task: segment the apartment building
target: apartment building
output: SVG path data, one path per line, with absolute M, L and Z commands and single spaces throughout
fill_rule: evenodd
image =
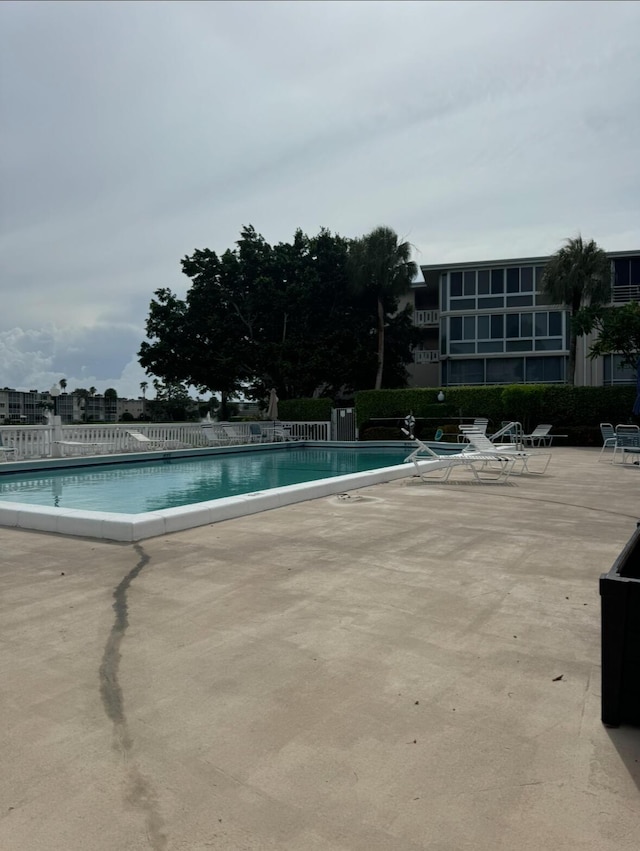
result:
M 425 340 L 414 353 L 414 362 L 409 368 L 411 386 L 442 386 L 520 383 L 565 383 L 569 351 L 569 312 L 566 305 L 552 304 L 540 287 L 544 267 L 550 258 L 546 256 L 420 266 L 424 281 L 414 283 L 410 295 L 414 309 L 414 322 L 425 330 Z M 619 368 L 619 355 L 592 360 L 588 358 L 589 338 L 578 338 L 575 384 L 591 386 L 632 382 L 636 379 L 632 370 Z M 612 304 L 619 305 L 631 301 L 640 301 L 640 251 L 608 252 L 612 267 Z
M 62 393 L 54 398 L 49 391 L 40 392 L 36 390 L 20 391 L 6 387 L 0 390 L 0 424 L 40 425 L 44 422 L 46 410 L 54 410 L 61 418 L 63 423 L 102 422 L 118 422 L 125 412 L 137 420 L 143 413 L 144 400 L 140 399 L 124 399 L 96 394 L 85 398 L 74 394 Z

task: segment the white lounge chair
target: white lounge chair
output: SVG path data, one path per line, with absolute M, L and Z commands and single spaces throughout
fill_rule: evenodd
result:
M 64 440 L 54 441 L 54 444 L 62 448 L 63 455 L 67 446 L 71 454 L 76 453 L 81 455 L 86 454 L 86 455 L 97 454 L 101 452 L 106 452 L 114 447 L 114 443 L 84 441 Z
M 245 444 L 251 442 L 250 438 L 244 430 L 237 426 L 221 425 L 220 427 L 231 445 Z
M 488 454 L 482 452 L 467 450 L 449 454 L 440 454 L 436 452 L 417 438 L 413 437 L 417 447 L 404 461 L 414 463 L 417 473 L 423 481 L 447 481 L 455 468 L 462 468 L 471 473 L 476 483 L 505 482 L 511 474 L 517 459 L 512 454 L 495 451 Z M 437 467 L 434 463 L 428 467 L 419 465 L 419 461 L 438 461 Z M 407 430 L 401 429 L 410 438 L 411 436 Z M 438 471 L 441 475 L 431 475 Z
M 229 438 L 220 425 L 207 423 L 202 425 L 202 432 L 209 444 L 215 446 L 228 446 L 231 442 Z
M 128 430 L 126 433 L 134 442 L 138 447 L 150 450 L 168 448 L 170 442 L 165 440 L 149 438 L 147 435 L 135 430 Z
M 458 442 L 464 442 L 465 438 L 464 436 L 467 430 L 473 430 L 482 434 L 485 434 L 488 426 L 488 418 L 475 418 L 472 424 L 464 424 L 459 427 L 461 432 L 458 436 Z
M 551 453 L 545 452 L 525 450 L 519 449 L 516 445 L 508 444 L 498 446 L 492 443 L 486 435 L 468 430 L 465 435 L 472 449 L 487 455 L 494 453 L 498 455 L 507 455 L 514 458 L 521 464 L 521 468 L 519 472 L 537 475 L 541 475 L 545 473 L 549 465 L 551 458 Z M 531 459 L 546 459 L 543 463 L 542 469 L 532 469 L 529 465 Z
M 525 445 L 536 446 L 551 446 L 554 437 L 567 437 L 567 435 L 550 434 L 553 425 L 547 424 L 538 425 L 530 434 L 522 435 L 522 440 Z

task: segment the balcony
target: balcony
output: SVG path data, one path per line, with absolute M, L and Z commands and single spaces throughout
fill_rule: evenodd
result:
M 414 353 L 414 363 L 419 364 L 436 363 L 440 361 L 440 354 L 438 350 L 416 350 Z
M 439 326 L 440 316 L 440 311 L 437 309 L 433 309 L 427 310 L 422 309 L 414 311 L 414 325 L 422 327 L 435 326 Z

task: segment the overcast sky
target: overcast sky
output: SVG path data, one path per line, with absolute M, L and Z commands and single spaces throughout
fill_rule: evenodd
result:
M 298 226 L 311 235 L 323 227 L 352 238 L 384 223 L 414 244 L 419 264 L 551 254 L 579 231 L 608 250 L 640 249 L 640 3 L 636 2 L 285 2 L 27 2 L 0 3 L 1 248 L 0 253 L 0 386 L 45 390 L 64 376 L 69 387 L 115 388 L 120 396 L 138 396 L 145 374 L 136 361 L 151 297 L 160 286 L 184 295 L 188 279 L 181 274 L 180 259 L 200 247 L 221 252 L 234 245 L 242 226 L 251 224 L 271 243 L 290 240 Z

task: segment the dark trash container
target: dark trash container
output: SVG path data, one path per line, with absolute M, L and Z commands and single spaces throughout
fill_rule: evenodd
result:
M 636 530 L 614 563 L 610 571 L 600 577 L 602 665 L 602 703 L 601 714 L 602 722 L 609 726 L 617 726 L 621 724 L 640 725 L 640 523 Z

